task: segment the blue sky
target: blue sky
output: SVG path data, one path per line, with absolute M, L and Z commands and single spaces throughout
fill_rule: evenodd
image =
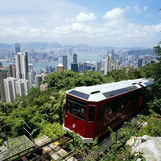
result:
M 94 46 L 98 45 L 103 46 L 128 47 L 152 47 L 158 44 L 161 39 L 161 11 L 158 10 L 161 8 L 161 0 L 115 0 L 111 1 L 105 0 L 0 0 L 0 43 L 31 42 L 51 42 L 55 41 L 64 45 L 86 44 Z

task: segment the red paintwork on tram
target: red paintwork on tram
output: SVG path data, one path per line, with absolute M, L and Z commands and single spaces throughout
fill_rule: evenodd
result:
M 109 91 L 105 93 L 105 91 L 102 96 L 100 91 L 92 90 L 98 88 L 103 88 L 103 85 L 98 87 L 94 86 L 90 87 L 84 87 L 68 91 L 66 96 L 65 119 L 63 127 L 64 131 L 68 131 L 73 132 L 79 135 L 85 143 L 91 143 L 96 137 L 99 138 L 109 132 L 108 127 L 114 128 L 135 114 L 137 114 L 142 108 L 142 103 L 144 100 L 144 92 L 146 87 L 145 84 L 135 83 L 141 80 L 134 81 L 135 85 L 130 86 L 122 85 L 124 82 L 119 84 L 119 82 L 111 84 L 112 85 L 118 86 L 117 90 Z M 88 88 L 94 93 L 91 92 L 89 95 Z M 109 84 L 107 87 L 112 88 Z M 83 92 L 85 88 L 86 92 Z M 131 83 L 132 81 L 127 82 Z

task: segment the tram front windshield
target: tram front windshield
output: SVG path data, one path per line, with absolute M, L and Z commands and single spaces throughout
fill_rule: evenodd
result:
M 71 114 L 83 120 L 85 120 L 86 105 L 86 103 L 77 99 L 73 98 L 68 96 L 67 99 L 67 113 Z

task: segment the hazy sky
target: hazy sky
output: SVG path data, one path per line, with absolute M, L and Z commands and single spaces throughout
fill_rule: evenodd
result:
M 126 47 L 132 47 L 136 46 L 145 47 L 152 47 L 158 44 L 159 40 L 161 40 L 161 11 L 158 10 L 161 8 L 161 0 L 0 0 L 0 43 L 31 42 L 51 42 L 55 41 L 61 44 L 66 45 L 82 44 L 107 46 Z

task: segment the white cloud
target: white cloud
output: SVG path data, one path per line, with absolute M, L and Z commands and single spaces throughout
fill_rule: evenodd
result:
M 74 23 L 70 24 L 72 25 L 63 26 L 59 27 L 61 26 L 55 27 L 55 28 L 53 32 L 55 34 L 60 34 L 60 35 L 64 34 L 68 34 L 71 35 L 69 34 L 82 33 L 80 34 L 85 33 L 90 33 L 91 32 L 91 28 L 87 26 L 83 23 L 80 23 L 76 22 Z
M 65 20 L 65 22 L 74 22 L 75 21 L 75 17 L 71 18 L 71 20 L 68 16 Z
M 105 20 L 112 20 L 119 19 L 123 17 L 123 9 L 117 8 L 111 10 L 106 12 L 106 13 L 102 18 Z
M 25 1 L 23 4 L 22 0 L 18 0 L 13 11 L 13 7 L 14 5 L 13 0 L 5 0 L 0 7 L 0 42 L 10 42 L 14 43 L 14 40 L 19 41 L 56 41 L 60 43 L 64 42 L 64 44 L 86 43 L 99 45 L 113 45 L 117 46 L 125 45 L 129 43 L 140 46 L 146 42 L 146 43 L 151 45 L 152 39 L 157 42 L 158 38 L 154 38 L 160 34 L 161 23 L 156 25 L 141 25 L 134 23 L 129 15 L 133 13 L 133 16 L 139 17 L 142 15 L 136 16 L 136 14 L 148 14 L 143 12 L 149 8 L 145 6 L 141 10 L 138 5 L 134 6 L 128 6 L 124 8 L 116 8 L 107 11 L 104 15 L 100 15 L 100 13 L 97 13 L 97 19 L 96 14 L 91 12 L 88 8 L 74 4 L 69 3 L 65 0 L 58 1 L 46 0 L 41 0 L 40 2 L 31 0 Z M 0 3 L 4 0 L 0 0 Z M 29 5 L 33 3 L 33 6 Z M 100 20 L 101 18 L 105 21 Z
M 78 22 L 82 22 L 94 20 L 96 17 L 94 13 L 84 14 L 86 13 L 82 12 L 81 13 L 77 15 L 76 20 Z
M 137 5 L 133 7 L 133 10 L 138 14 L 142 13 L 142 9 L 141 11 L 138 5 Z
M 82 32 L 85 28 L 84 24 L 82 23 L 73 23 L 72 26 L 72 30 L 75 32 Z

